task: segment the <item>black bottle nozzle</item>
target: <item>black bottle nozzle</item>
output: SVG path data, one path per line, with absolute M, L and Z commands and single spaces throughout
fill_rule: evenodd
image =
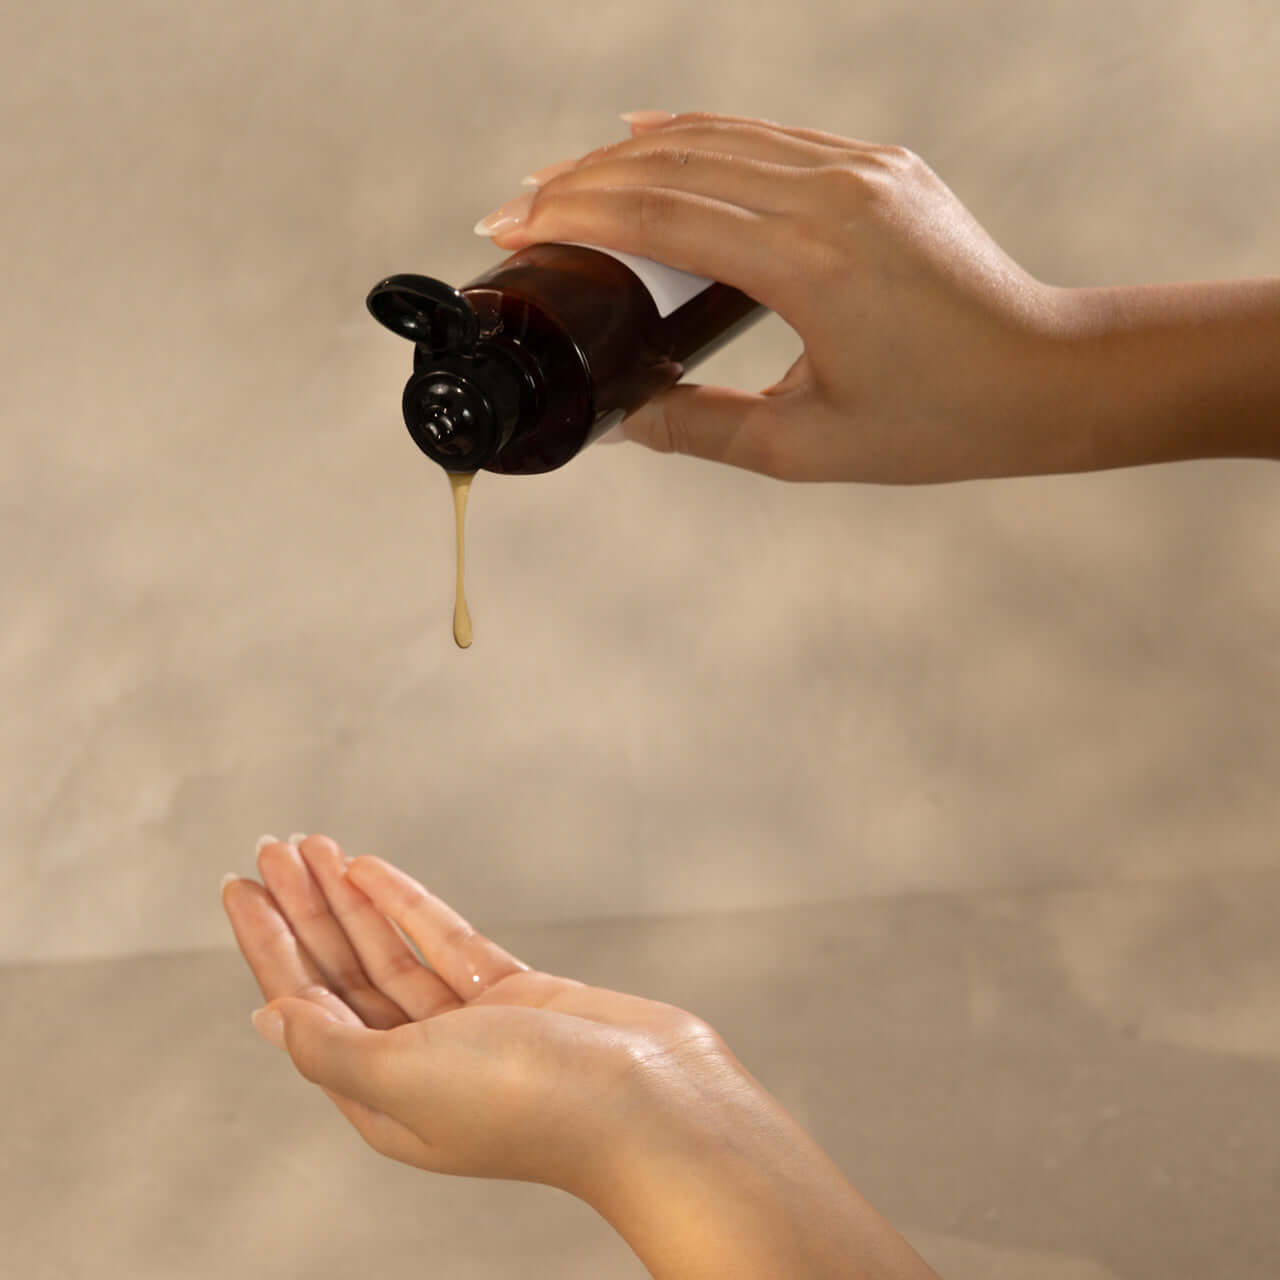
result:
M 436 368 L 413 375 L 405 386 L 402 403 L 405 421 L 412 438 L 423 452 L 451 472 L 474 472 L 491 459 L 504 442 L 494 407 L 473 381 L 448 369 Z
M 480 346 L 480 321 L 467 296 L 443 282 L 413 274 L 397 274 L 378 283 L 366 298 L 369 311 L 384 327 L 416 344 L 415 373 L 405 386 L 402 403 L 406 425 L 417 447 L 449 472 L 473 472 L 489 464 L 510 438 L 518 419 L 526 376 L 490 343 Z

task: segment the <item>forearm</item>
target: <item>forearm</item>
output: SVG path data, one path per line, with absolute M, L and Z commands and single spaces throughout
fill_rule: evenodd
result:
M 744 1072 L 740 1087 L 703 1099 L 687 1099 L 678 1124 L 652 1124 L 607 1185 L 593 1189 L 589 1201 L 616 1228 L 657 1280 L 847 1280 L 937 1280 L 936 1274 L 859 1194 L 787 1112 Z
M 1037 430 L 1048 433 L 1055 471 L 1085 471 L 1198 458 L 1280 458 L 1280 279 L 1056 291 L 1058 320 L 1043 371 L 1044 398 Z

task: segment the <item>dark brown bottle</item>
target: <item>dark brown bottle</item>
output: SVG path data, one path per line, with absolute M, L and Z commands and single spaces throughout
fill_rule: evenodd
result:
M 665 311 L 637 272 L 609 253 L 574 244 L 537 244 L 521 250 L 459 290 L 427 277 L 400 274 L 381 281 L 368 295 L 368 308 L 381 324 L 415 343 L 414 370 L 402 394 L 405 423 L 419 448 L 448 471 L 535 474 L 557 469 L 641 404 L 676 383 L 684 373 L 766 313 L 764 308 L 737 289 L 684 276 L 678 304 Z

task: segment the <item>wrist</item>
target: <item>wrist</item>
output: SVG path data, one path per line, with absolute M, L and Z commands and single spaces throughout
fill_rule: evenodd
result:
M 609 1173 L 581 1196 L 622 1235 L 656 1280 L 707 1280 L 732 1274 L 736 1280 L 783 1280 L 793 1276 L 816 1280 L 918 1280 L 935 1275 L 903 1240 L 859 1195 L 845 1177 L 781 1105 L 725 1050 L 720 1060 L 651 1081 L 646 1115 L 632 1114 L 615 1150 Z
M 1052 471 L 1086 471 L 1201 458 L 1280 457 L 1280 279 L 1218 283 L 1050 290 L 1051 306 L 1039 375 L 1043 384 L 1039 421 Z

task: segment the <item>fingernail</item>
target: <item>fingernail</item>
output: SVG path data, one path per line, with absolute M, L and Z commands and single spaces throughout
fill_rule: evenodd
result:
M 657 110 L 641 110 L 620 113 L 620 118 L 630 125 L 648 126 L 662 123 L 675 118 L 675 113 Z
M 222 879 L 220 883 L 220 894 L 224 891 L 228 884 L 239 878 L 235 873 L 227 873 Z
M 600 436 L 596 442 L 598 444 L 613 444 L 627 442 L 629 438 L 624 432 L 620 423 Z
M 267 845 L 277 842 L 277 837 L 268 834 L 260 836 L 257 842 L 255 853 L 260 853 Z
M 251 1021 L 254 1028 L 262 1037 L 274 1046 L 283 1050 L 287 1049 L 284 1033 L 283 1019 L 279 1013 L 273 1010 L 269 1010 L 264 1007 L 254 1011 L 251 1015 Z
M 478 221 L 473 229 L 476 235 L 491 237 L 510 230 L 521 224 L 527 216 L 533 201 L 534 193 L 526 193 L 504 204 L 494 211 Z
M 287 843 L 296 848 L 302 840 L 307 838 L 306 833 L 292 833 L 288 838 Z

